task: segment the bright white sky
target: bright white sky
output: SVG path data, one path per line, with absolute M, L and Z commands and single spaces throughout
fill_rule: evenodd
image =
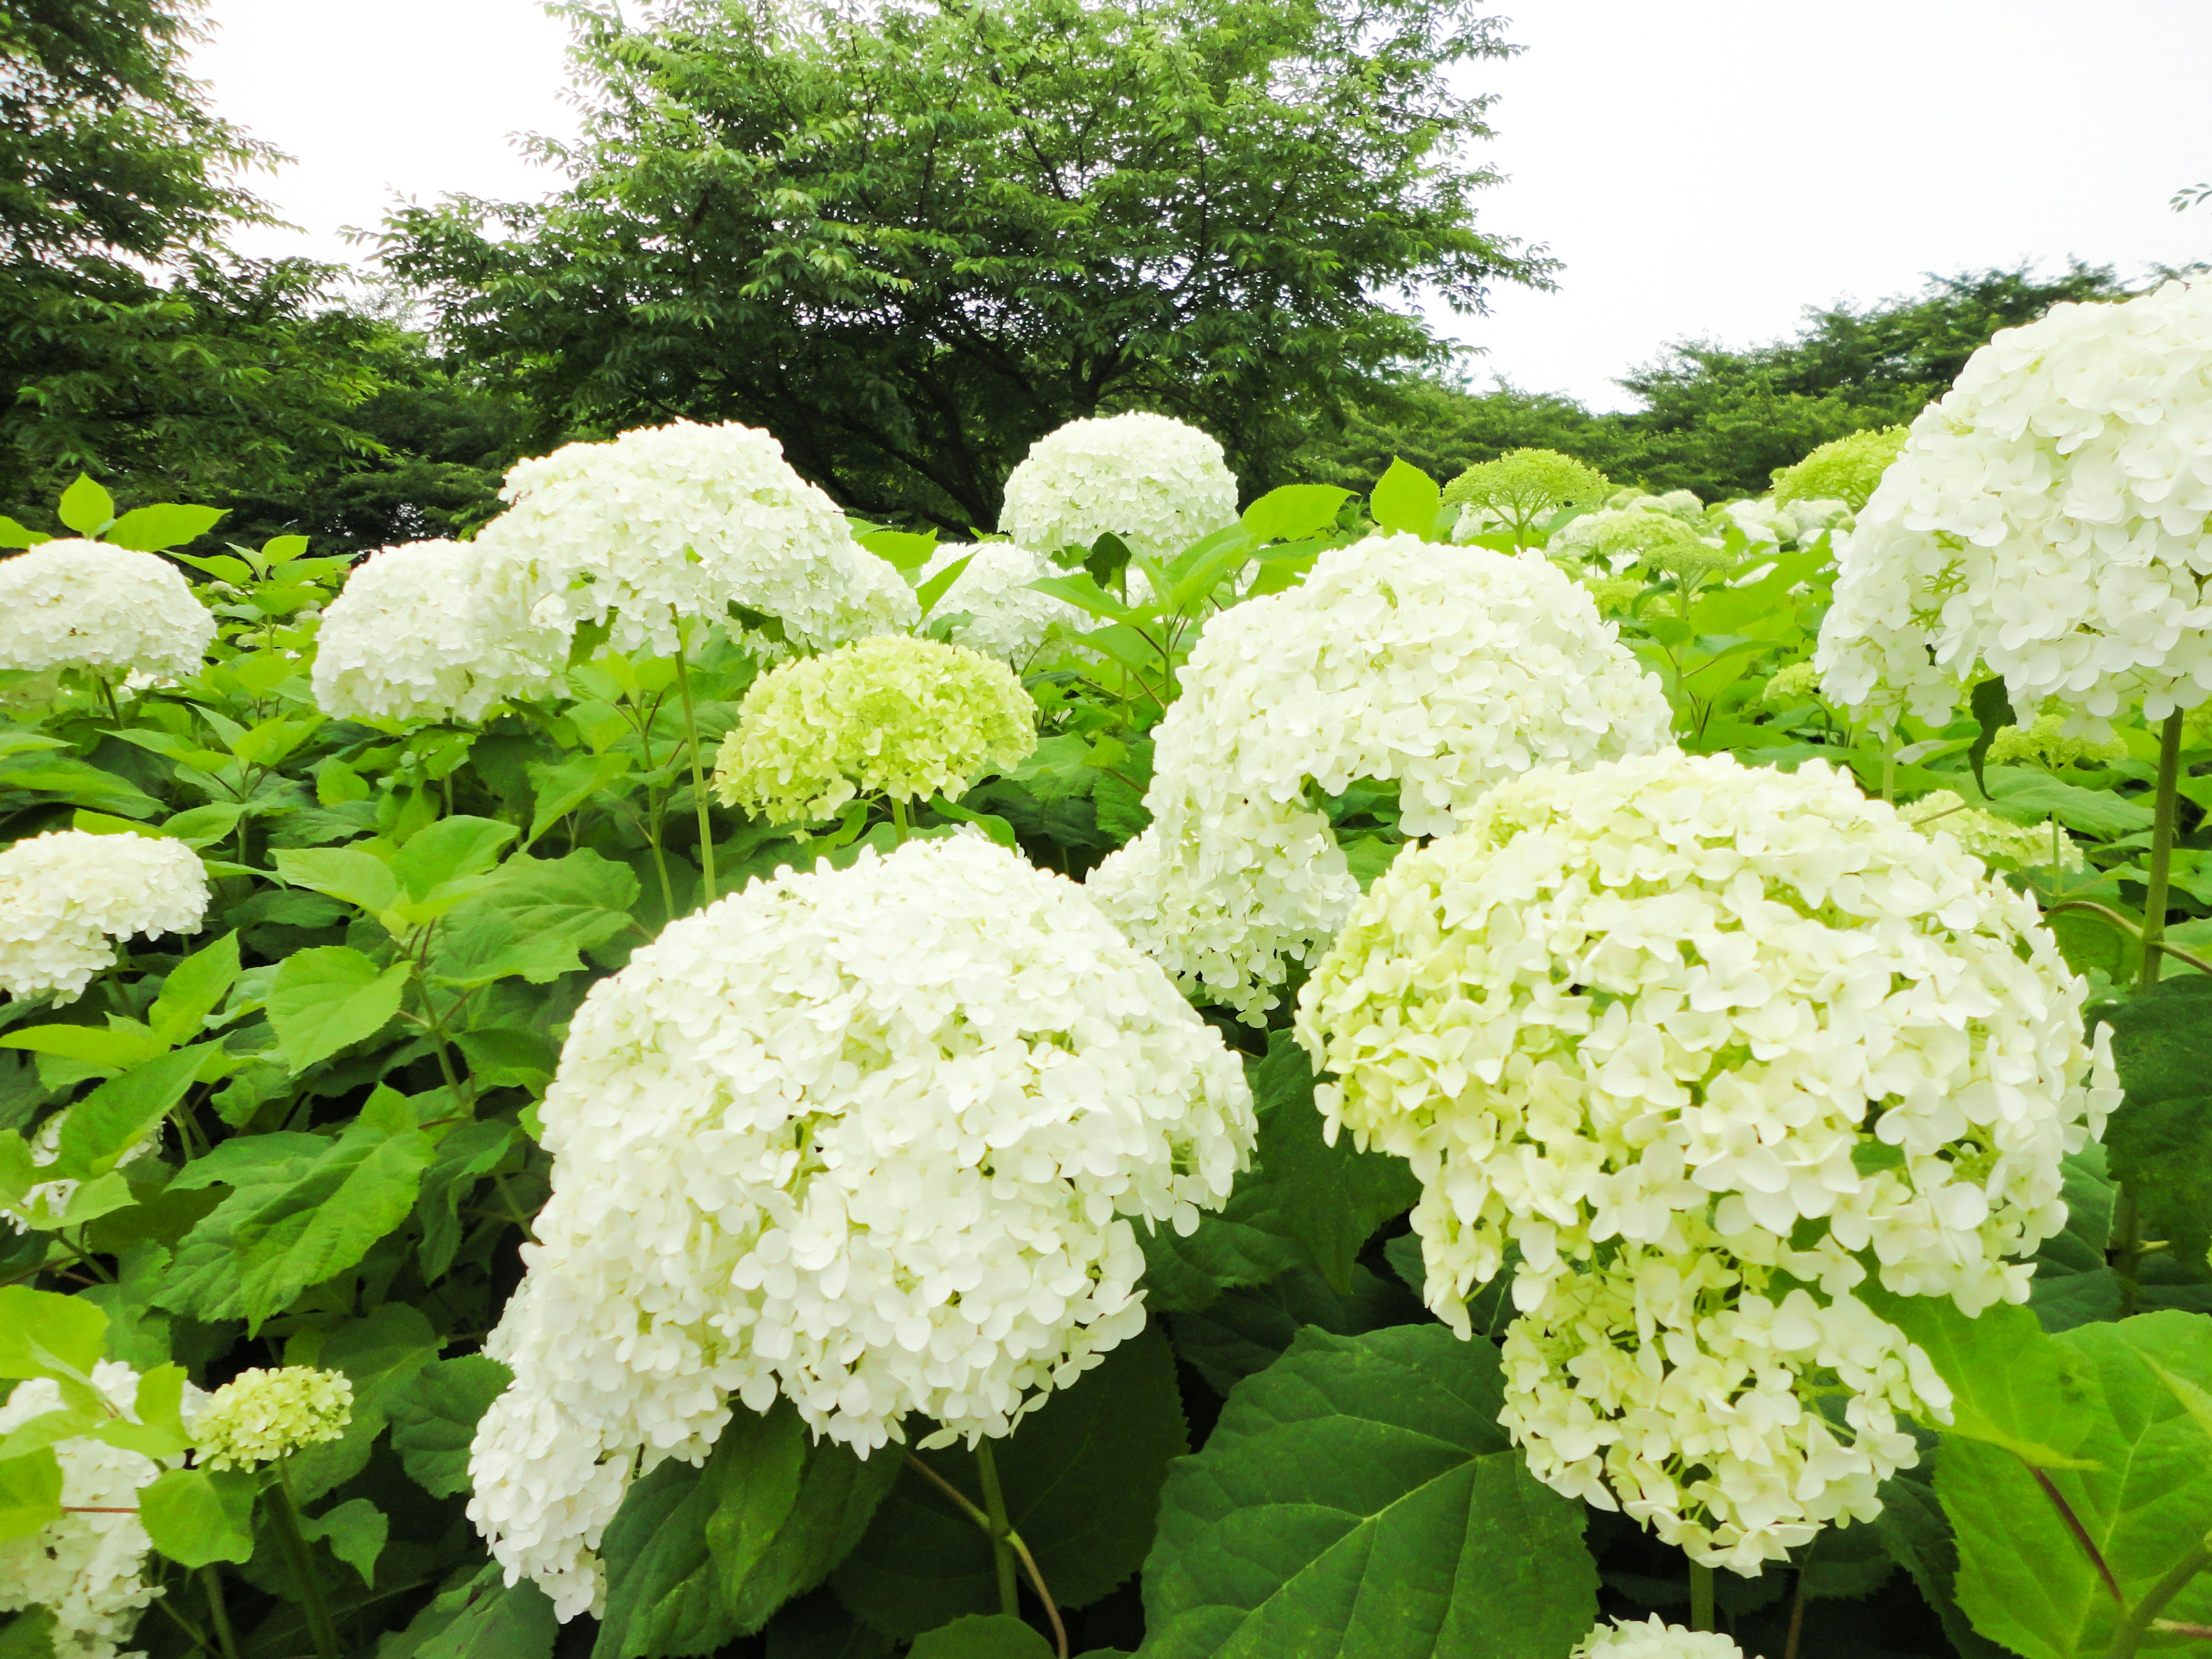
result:
M 1501 293 L 1489 319 L 1442 320 L 1488 356 L 1477 373 L 1616 408 L 1629 403 L 1610 380 L 1672 338 L 1702 336 L 1745 344 L 1792 331 L 1804 305 L 1909 291 L 1923 274 L 2033 259 L 2049 270 L 2074 253 L 2137 274 L 2149 264 L 2212 258 L 2212 204 L 2176 216 L 2166 205 L 2176 187 L 2212 176 L 2212 0 L 1862 0 L 1845 7 L 1801 0 L 1500 0 L 1525 54 L 1473 74 L 1500 94 L 1488 157 L 1511 179 L 1487 196 L 1485 223 L 1544 243 L 1565 263 L 1557 294 Z M 565 31 L 526 0 L 212 0 L 218 35 L 195 59 L 222 113 L 300 159 L 263 189 L 306 234 L 262 233 L 246 240 L 249 252 L 359 258 L 337 231 L 375 223 L 396 193 L 427 203 L 447 192 L 526 198 L 551 183 L 511 142 L 520 131 L 573 132 L 574 114 L 563 100 Z

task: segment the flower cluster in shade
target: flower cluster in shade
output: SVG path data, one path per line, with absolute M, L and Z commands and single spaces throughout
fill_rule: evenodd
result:
M 2031 898 L 2006 888 L 1950 838 L 1924 836 L 1832 768 L 1809 762 L 1792 774 L 1671 751 L 1572 770 L 1549 767 L 1489 792 L 1456 836 L 1402 854 L 1368 894 L 1300 994 L 1297 1036 L 1331 1081 L 1316 1095 L 1332 1127 L 1409 1159 L 1425 1189 L 1414 1212 L 1431 1307 L 1464 1334 L 1463 1298 L 1518 1247 L 1512 1297 L 1526 1324 L 1508 1345 L 1508 1417 L 1538 1474 L 1562 1490 L 1620 1504 L 1702 1560 L 1750 1572 L 1842 1516 L 1863 1516 L 1883 1474 L 1911 1460 L 1894 1413 L 1943 1407 L 1925 1370 L 1853 1296 L 1865 1255 L 1892 1293 L 1949 1296 L 1967 1314 L 2027 1296 L 2030 1255 L 2064 1224 L 2062 1159 L 2097 1133 L 2118 1098 L 2106 1030 L 2084 1037 L 2084 987 L 2068 969 Z M 1845 1429 L 1779 1401 L 1812 1371 L 1842 1380 Z
M 341 1373 L 295 1364 L 275 1369 L 247 1369 L 213 1392 L 204 1407 L 187 1419 L 199 1463 L 214 1469 L 252 1468 L 305 1448 L 338 1438 L 352 1418 L 353 1392 L 350 1381 Z
M 1819 446 L 1795 465 L 1777 470 L 1772 475 L 1772 497 L 1778 507 L 1788 507 L 1806 503 L 1839 501 L 1853 512 L 1864 507 L 1889 466 L 1906 447 L 1908 429 L 1900 425 L 1852 433 Z
M 909 1413 L 934 1421 L 932 1443 L 998 1436 L 1145 1324 L 1136 1222 L 1188 1231 L 1225 1198 L 1256 1130 L 1240 1064 L 1155 967 L 1123 941 L 1074 885 L 965 830 L 833 870 L 782 874 L 676 923 L 590 994 L 574 1020 L 541 1113 L 554 1172 L 522 1285 L 487 1346 L 515 1376 L 476 1431 L 470 1515 L 508 1571 L 536 1579 L 566 1618 L 594 1604 L 601 1574 L 590 1552 L 641 1463 L 702 1459 L 734 1409 L 765 1411 L 782 1395 L 816 1432 L 866 1453 L 903 1437 Z
M 1462 507 L 1460 522 L 1478 528 L 1490 523 L 1521 532 L 1561 507 L 1597 501 L 1611 489 L 1610 482 L 1600 471 L 1557 451 L 1526 447 L 1506 451 L 1493 460 L 1472 465 L 1450 481 L 1441 494 L 1443 506 Z
M 1913 421 L 1906 446 L 1862 512 L 1839 558 L 1834 602 L 1823 623 L 1817 659 L 1832 699 L 1887 730 L 1903 711 L 1936 726 L 1949 720 L 1966 686 L 1989 672 L 2002 677 L 2014 709 L 2042 708 L 2053 697 L 2091 732 L 2138 701 L 2153 723 L 2212 696 L 2212 597 L 2201 590 L 2212 563 L 2212 283 L 2172 283 L 2123 303 L 2062 303 L 2037 322 L 2001 331 L 1971 357 L 1951 391 Z
M 1899 808 L 1899 817 L 1928 836 L 1948 835 L 1965 851 L 1995 868 L 2022 870 L 2051 866 L 2055 861 L 2061 870 L 2077 871 L 2086 866 L 2079 844 L 2062 829 L 2055 832 L 2051 825 L 2017 824 L 1968 802 L 1954 792 L 1938 789 Z
M 1006 479 L 998 528 L 1021 546 L 1054 553 L 1072 545 L 1089 549 L 1103 534 L 1114 533 L 1135 554 L 1157 560 L 1177 555 L 1190 544 L 1237 520 L 1237 483 L 1218 441 L 1194 427 L 1158 413 L 1136 412 L 1071 422 L 1036 441 Z
M 0 989 L 21 998 L 52 992 L 66 1002 L 115 959 L 114 941 L 127 938 L 197 932 L 210 900 L 205 869 L 198 854 L 182 842 L 129 833 L 105 834 L 63 830 L 18 841 L 0 850 Z
M 1670 714 L 1662 690 L 1600 619 L 1588 593 L 1534 550 L 1516 556 L 1396 535 L 1323 552 L 1301 587 L 1243 603 L 1212 619 L 1183 672 L 1183 690 L 1157 731 L 1151 826 L 1093 872 L 1087 886 L 1106 913 L 1190 991 L 1261 1021 L 1290 964 L 1310 961 L 1341 925 L 1360 892 L 1326 814 L 1309 794 L 1340 795 L 1359 779 L 1395 780 L 1403 832 L 1416 838 L 1447 832 L 1491 785 L 1550 762 L 1579 765 L 1668 742 Z
M 79 670 L 112 682 L 167 683 L 198 674 L 216 622 L 174 566 L 155 555 L 88 540 L 53 539 L 0 561 L 0 670 Z
M 1728 1635 L 1714 1632 L 1698 1632 L 1665 1624 L 1656 1613 L 1644 1622 L 1602 1620 L 1571 1651 L 1568 1659 L 1742 1659 L 1741 1650 Z
M 902 635 L 875 637 L 823 655 L 781 665 L 753 683 L 718 754 L 714 785 L 718 799 L 779 823 L 820 819 L 858 796 L 883 796 L 898 803 L 941 793 L 957 799 L 979 775 L 1012 769 L 1036 746 L 1036 707 L 1006 663 L 966 647 Z
M 53 1444 L 63 1477 L 59 1500 L 70 1511 L 32 1533 L 0 1540 L 0 1613 L 43 1607 L 52 1613 L 52 1651 L 64 1659 L 118 1659 L 143 1611 L 161 1592 L 144 1570 L 151 1541 L 136 1511 L 138 1491 L 161 1474 L 164 1465 L 147 1455 L 93 1439 L 71 1437 Z M 40 1416 L 65 1407 L 58 1385 L 41 1377 L 17 1383 L 0 1406 L 0 1436 L 12 1435 Z M 93 1385 L 119 1413 L 131 1417 L 140 1376 L 128 1364 L 101 1360 L 90 1373 Z M 187 1409 L 198 1400 L 198 1390 L 186 1384 Z
M 1091 624 L 1086 614 L 1073 605 L 1029 586 L 1035 580 L 1068 574 L 1044 556 L 1011 542 L 994 541 L 973 544 L 947 544 L 933 554 L 921 573 L 924 583 L 962 558 L 968 562 L 936 603 L 932 617 L 964 613 L 969 619 L 953 625 L 949 635 L 955 642 L 1019 666 L 1035 656 L 1056 623 L 1066 632 L 1079 631 Z

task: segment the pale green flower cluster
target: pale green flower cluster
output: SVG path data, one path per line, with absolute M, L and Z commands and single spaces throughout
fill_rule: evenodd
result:
M 1818 673 L 1813 664 L 1808 660 L 1789 665 L 1777 671 L 1761 690 L 1760 701 L 1769 706 L 1780 708 L 1796 708 L 1819 697 Z
M 1589 514 L 1574 521 L 1549 546 L 1552 553 L 1573 555 L 1620 574 L 1633 568 L 1645 568 L 1690 582 L 1719 568 L 1726 560 L 1723 550 L 1682 520 L 1668 512 L 1630 507 Z
M 2100 738 L 2067 732 L 2067 717 L 2058 713 L 2044 713 L 2027 727 L 2007 727 L 1996 733 L 1987 757 L 1990 764 L 2029 763 L 2054 770 L 2068 765 L 2099 767 L 2126 759 L 2126 744 L 2115 736 Z
M 1036 746 L 1036 707 L 1007 665 L 963 647 L 886 635 L 775 669 L 753 684 L 718 756 L 714 782 L 717 799 L 780 823 L 822 818 L 859 795 L 883 795 L 900 802 L 940 793 L 957 798 L 977 777 L 1017 766 Z
M 1599 471 L 1559 452 L 1536 447 L 1507 451 L 1496 459 L 1471 465 L 1450 482 L 1443 493 L 1443 502 L 1492 520 L 1522 536 L 1538 520 L 1562 507 L 1598 500 L 1611 486 Z
M 337 1439 L 351 1419 L 352 1385 L 343 1375 L 305 1365 L 246 1370 L 216 1391 L 189 1425 L 197 1443 L 198 1464 L 215 1469 L 253 1467 L 313 1444 Z
M 1926 835 L 1948 834 L 1963 849 L 1992 866 L 2014 869 L 2049 867 L 2056 859 L 2062 870 L 2080 870 L 2085 866 L 2079 845 L 2062 830 L 2055 833 L 2051 825 L 2018 825 L 1970 804 L 1953 791 L 1936 791 L 1899 808 L 1900 817 Z
M 1906 428 L 1900 425 L 1854 433 L 1819 446 L 1794 465 L 1773 471 L 1773 498 L 1780 506 L 1802 501 L 1844 501 L 1854 512 L 1864 507 L 1887 468 L 1901 453 L 1909 434 Z

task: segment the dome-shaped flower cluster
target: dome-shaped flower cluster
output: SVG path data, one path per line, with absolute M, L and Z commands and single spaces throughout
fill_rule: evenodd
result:
M 1832 696 L 1887 728 L 1902 708 L 1936 726 L 1948 720 L 1966 684 L 1985 671 L 2002 676 L 2014 708 L 2040 708 L 2049 696 L 2099 724 L 2139 699 L 2152 721 L 2212 696 L 2212 596 L 2200 590 L 2212 562 L 2212 283 L 2173 283 L 2123 303 L 2060 304 L 2038 322 L 2001 331 L 1971 358 L 1951 391 L 1913 421 L 1907 445 L 1864 508 L 1840 556 L 1834 603 L 1823 623 L 1818 659 Z
M 1162 560 L 1237 520 L 1237 483 L 1218 441 L 1195 428 L 1160 414 L 1137 412 L 1071 422 L 1036 442 L 1006 480 L 999 528 L 1017 544 L 1051 554 L 1070 545 L 1089 549 L 1103 533 L 1114 532 L 1136 554 Z
M 116 1659 L 144 1610 L 160 1592 L 143 1571 L 151 1542 L 136 1511 L 138 1492 L 161 1472 L 162 1464 L 142 1454 L 88 1438 L 66 1438 L 53 1445 L 62 1474 L 60 1501 L 70 1511 L 34 1532 L 0 1541 L 0 1613 L 43 1607 L 53 1613 L 52 1652 L 67 1659 Z M 42 1377 L 18 1382 L 0 1406 L 0 1436 L 9 1435 L 64 1404 L 57 1383 Z M 91 1371 L 92 1383 L 119 1413 L 130 1417 L 137 1397 L 139 1374 L 125 1363 L 101 1360 Z M 186 1401 L 195 1401 L 199 1392 L 186 1384 Z
M 974 544 L 948 544 L 939 548 L 922 568 L 925 582 L 962 557 L 969 561 L 937 603 L 933 617 L 966 612 L 969 619 L 955 626 L 949 635 L 958 644 L 1021 666 L 1035 655 L 1056 623 L 1071 633 L 1091 626 L 1088 616 L 1074 605 L 1029 587 L 1034 580 L 1067 574 L 1042 556 L 1010 542 L 998 541 Z
M 1470 465 L 1450 482 L 1441 493 L 1443 505 L 1462 507 L 1462 525 L 1474 514 L 1477 523 L 1492 520 L 1524 538 L 1536 522 L 1562 507 L 1599 500 L 1611 489 L 1610 481 L 1599 471 L 1563 453 L 1543 448 L 1520 448 L 1505 452 L 1495 459 Z
M 565 629 L 532 621 L 527 607 L 501 603 L 481 578 L 483 558 L 478 544 L 433 540 L 393 547 L 372 554 L 353 568 L 342 591 L 323 614 L 311 683 L 319 705 L 332 717 L 403 721 L 477 720 L 503 701 L 535 696 L 551 688 L 569 648 Z
M 173 565 L 153 554 L 86 540 L 55 539 L 0 560 L 0 668 L 33 671 L 73 669 L 93 672 L 116 683 L 138 675 L 155 683 L 186 678 L 198 673 L 216 622 Z
M 1907 443 L 1908 428 L 1901 425 L 1850 434 L 1817 447 L 1795 465 L 1775 471 L 1771 476 L 1775 503 L 1784 507 L 1803 503 L 1839 501 L 1853 511 L 1864 507 L 1888 466 L 1894 462 Z
M 1224 1200 L 1252 1144 L 1255 1120 L 1240 1065 L 1152 965 L 1136 954 L 1071 884 L 967 832 L 756 884 L 671 927 L 592 992 L 575 1018 L 542 1114 L 554 1176 L 524 1282 L 487 1347 L 516 1374 L 475 1436 L 471 1514 L 508 1570 L 536 1578 L 565 1618 L 592 1604 L 598 1569 L 586 1552 L 616 1510 L 639 1460 L 702 1459 L 735 1407 L 765 1411 L 781 1393 L 815 1431 L 865 1452 L 901 1437 L 908 1412 L 935 1420 L 945 1435 L 995 1436 L 1144 1325 L 1135 1219 L 1188 1230 Z
M 1667 1625 L 1655 1613 L 1645 1622 L 1603 1620 L 1571 1651 L 1570 1659 L 1742 1659 L 1741 1650 L 1728 1636 L 1718 1632 L 1701 1632 Z
M 1578 765 L 1666 743 L 1670 715 L 1662 692 L 1599 618 L 1587 592 L 1534 551 L 1515 556 L 1394 536 L 1324 552 L 1301 587 L 1239 605 L 1212 619 L 1183 672 L 1183 691 L 1158 729 L 1149 828 L 1094 872 L 1087 886 L 1106 913 L 1184 985 L 1258 1019 L 1290 963 L 1307 961 L 1341 924 L 1359 893 L 1326 814 L 1310 801 L 1309 787 L 1338 796 L 1360 779 L 1396 780 L 1401 830 L 1419 837 L 1448 831 L 1490 785 L 1551 761 Z
M 857 796 L 884 795 L 900 802 L 939 793 L 957 798 L 977 776 L 1016 767 L 1036 745 L 1036 707 L 1006 663 L 963 647 L 895 635 L 870 639 L 823 655 L 785 664 L 762 676 L 749 690 L 718 756 L 714 784 L 718 798 L 779 823 L 820 819 Z
M 182 842 L 129 834 L 106 835 L 66 830 L 16 842 L 0 851 L 0 989 L 19 997 L 56 991 L 64 1001 L 79 994 L 94 975 L 114 961 L 114 939 L 197 932 L 208 904 L 207 873 L 198 854 Z
M 1793 544 L 1809 541 L 1820 532 L 1849 530 L 1855 519 L 1848 502 L 1833 498 L 1808 498 L 1784 503 L 1772 497 L 1756 500 L 1734 500 L 1717 509 L 1717 520 L 1737 530 L 1753 544 Z
M 501 492 L 512 506 L 479 534 L 489 591 L 501 607 L 520 605 L 536 623 L 568 634 L 582 623 L 612 620 L 609 645 L 619 651 L 673 651 L 678 619 L 702 619 L 738 632 L 731 605 L 776 619 L 789 641 L 818 648 L 912 626 L 918 616 L 914 597 L 896 572 L 855 543 L 836 505 L 790 468 L 771 435 L 736 423 L 708 426 L 683 422 L 624 433 L 609 442 L 577 442 L 511 468 Z
M 337 1439 L 351 1419 L 353 1386 L 343 1374 L 308 1366 L 286 1366 L 279 1369 L 247 1369 L 218 1389 L 188 1421 L 199 1462 L 213 1469 L 254 1468 L 311 1445 Z
M 1702 535 L 1700 528 L 1668 512 L 1632 507 L 1592 513 L 1574 520 L 1550 540 L 1548 552 L 1577 557 L 1619 573 L 1638 568 L 1689 580 L 1718 568 L 1726 560 L 1721 545 Z
M 2081 870 L 2086 864 L 2078 843 L 2061 829 L 2055 836 L 2051 825 L 2018 825 L 1969 803 L 1954 792 L 1938 789 L 1899 808 L 1899 817 L 1927 836 L 1948 835 L 1966 852 L 1996 868 L 2022 870 L 2051 866 L 2054 861 L 2063 870 Z
M 1784 709 L 1801 707 L 1819 698 L 1820 690 L 1817 671 L 1808 660 L 1788 664 L 1774 672 L 1760 690 L 1760 702 L 1770 707 Z
M 1990 765 L 2033 764 L 2054 771 L 2069 765 L 2102 767 L 2126 759 L 2126 744 L 2117 737 L 2100 738 L 2067 730 L 2068 721 L 2062 714 L 2052 712 L 2039 714 L 2027 726 L 2004 726 L 1996 733 L 1985 758 Z

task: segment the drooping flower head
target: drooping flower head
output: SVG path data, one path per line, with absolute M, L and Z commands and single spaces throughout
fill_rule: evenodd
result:
M 321 620 L 312 682 L 318 704 L 332 717 L 404 721 L 477 720 L 504 700 L 532 696 L 550 688 L 567 656 L 568 640 L 565 629 L 533 622 L 523 605 L 501 603 L 480 579 L 483 556 L 477 544 L 433 539 L 382 550 L 357 563 Z
M 137 675 L 164 683 L 198 674 L 216 630 L 216 620 L 174 566 L 156 555 L 85 540 L 61 538 L 0 560 L 0 668 L 35 671 L 75 668 L 117 682 Z
M 1066 881 L 967 832 L 762 883 L 675 924 L 590 994 L 575 1018 L 542 1114 L 554 1174 L 522 1286 L 486 1347 L 516 1378 L 479 1425 L 471 1452 L 472 1516 L 503 1565 L 540 1583 L 565 1618 L 592 1605 L 599 1572 L 589 1553 L 640 1463 L 702 1459 L 734 1409 L 766 1410 L 781 1393 L 816 1431 L 865 1453 L 900 1437 L 908 1412 L 933 1419 L 945 1437 L 996 1436 L 1144 1325 L 1135 1221 L 1189 1228 L 1224 1199 L 1255 1133 L 1243 1070 L 1217 1036 Z
M 247 1369 L 217 1389 L 189 1423 L 199 1462 L 214 1469 L 254 1468 L 311 1445 L 337 1439 L 351 1419 L 352 1383 L 343 1374 L 308 1366 L 286 1366 L 279 1369 Z
M 1840 501 L 1855 512 L 1864 507 L 1889 466 L 1905 448 L 1908 436 L 1907 428 L 1899 425 L 1850 434 L 1819 446 L 1794 465 L 1772 472 L 1772 498 L 1784 507 L 1801 502 Z
M 1504 452 L 1495 459 L 1470 465 L 1450 482 L 1443 491 L 1443 503 L 1491 516 L 1524 541 L 1535 523 L 1562 507 L 1600 500 L 1612 487 L 1600 471 L 1563 453 L 1544 448 L 1518 448 Z
M 1036 745 L 1036 706 L 1006 663 L 963 647 L 895 635 L 866 640 L 824 655 L 787 663 L 762 676 L 749 690 L 717 757 L 714 786 L 719 799 L 780 823 L 823 818 L 857 795 L 884 795 L 896 801 L 962 794 L 979 775 L 1016 767 Z
M 1161 560 L 1237 520 L 1237 483 L 1218 441 L 1198 429 L 1162 414 L 1136 412 L 1071 422 L 1036 442 L 1006 480 L 999 528 L 1019 545 L 1051 553 L 1069 546 L 1091 547 L 1101 535 L 1112 532 L 1136 554 Z
M 1936 726 L 1948 721 L 1966 684 L 1989 672 L 2002 676 L 2014 709 L 2039 708 L 2054 696 L 2091 732 L 2139 699 L 2153 722 L 2212 696 L 2212 596 L 2200 590 L 2212 562 L 2212 283 L 2173 282 L 2124 303 L 2062 303 L 2036 323 L 2001 331 L 1972 356 L 1951 391 L 1922 413 L 1841 550 L 1834 603 L 1823 623 L 1817 659 L 1832 697 L 1886 729 L 1903 709 Z
M 994 541 L 974 544 L 946 544 L 932 555 L 921 573 L 925 582 L 963 557 L 969 562 L 939 600 L 932 617 L 966 612 L 969 619 L 955 626 L 949 635 L 955 642 L 1020 666 L 1035 655 L 1055 623 L 1072 632 L 1091 625 L 1088 616 L 1075 606 L 1027 586 L 1036 580 L 1067 574 L 1044 556 L 1010 542 Z
M 19 997 L 55 991 L 66 1001 L 81 993 L 92 976 L 114 960 L 113 941 L 132 936 L 197 932 L 209 903 L 205 868 L 198 854 L 182 842 L 156 837 L 65 830 L 19 841 L 0 850 L 0 989 Z
M 1535 552 L 1514 556 L 1399 535 L 1324 552 L 1302 586 L 1240 605 L 1212 618 L 1183 672 L 1183 691 L 1158 730 L 1149 829 L 1094 871 L 1087 885 L 1103 909 L 1185 986 L 1259 1018 L 1291 963 L 1308 961 L 1344 921 L 1359 890 L 1325 813 L 1309 794 L 1342 795 L 1358 780 L 1395 780 L 1401 828 L 1413 837 L 1447 832 L 1491 785 L 1549 761 L 1577 765 L 1664 744 L 1671 718 L 1662 690 L 1599 618 L 1588 593 Z
M 1646 1622 L 1603 1620 L 1573 1649 L 1569 1659 L 1742 1659 L 1741 1650 L 1729 1637 L 1718 1632 L 1700 1632 L 1666 1624 L 1656 1613 Z
M 774 437 L 737 423 L 710 426 L 682 422 L 623 433 L 609 442 L 579 442 L 514 465 L 501 489 L 512 506 L 479 534 L 486 582 L 501 605 L 520 603 L 536 623 L 569 633 L 584 622 L 613 622 L 608 642 L 616 651 L 672 651 L 679 619 L 702 620 L 738 633 L 732 605 L 777 621 L 787 641 L 817 649 L 911 626 L 918 617 L 912 594 L 895 571 L 858 545 L 834 502 L 787 465 Z

